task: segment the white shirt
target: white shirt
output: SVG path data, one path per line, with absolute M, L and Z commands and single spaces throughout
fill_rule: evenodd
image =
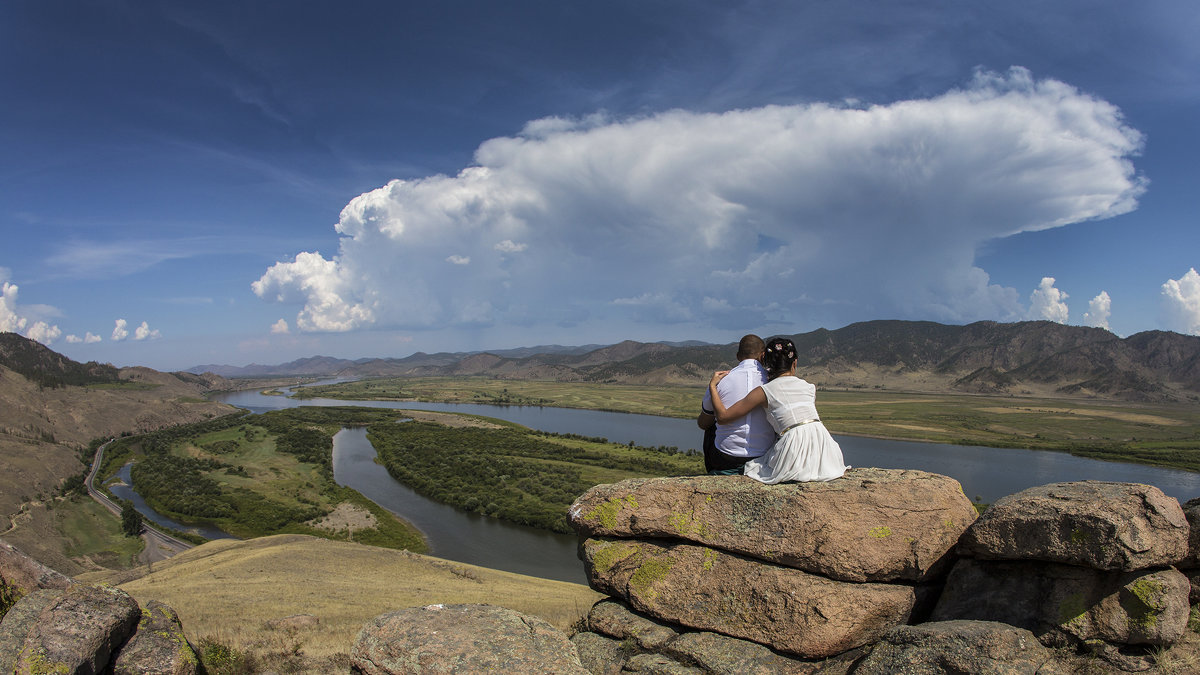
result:
M 768 420 L 764 408 L 760 406 L 744 416 L 728 424 L 718 424 L 716 432 L 715 445 L 721 451 L 731 456 L 742 457 L 757 457 L 762 455 L 774 444 L 776 435 Z M 766 371 L 756 359 L 748 359 L 742 361 L 730 371 L 728 375 L 717 383 L 717 390 L 726 409 L 741 400 L 751 391 L 767 382 L 768 378 Z M 701 406 L 704 411 L 714 411 L 710 393 L 707 389 Z

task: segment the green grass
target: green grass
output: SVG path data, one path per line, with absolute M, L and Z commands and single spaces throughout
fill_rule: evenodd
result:
M 500 429 L 447 426 L 431 422 L 414 421 L 403 424 L 380 424 L 369 426 L 368 437 L 390 474 L 422 495 L 470 511 L 524 525 L 566 533 L 571 531 L 565 517 L 570 504 L 592 486 L 633 477 L 692 475 L 704 472 L 701 457 L 604 442 L 559 437 L 526 429 Z
M 110 568 L 123 568 L 133 566 L 145 543 L 140 537 L 127 537 L 121 532 L 121 520 L 89 497 L 76 496 L 56 506 L 54 512 L 55 524 L 65 539 L 64 554 L 73 558 L 87 556 L 102 566 Z
M 380 546 L 420 551 L 428 549 L 419 531 L 351 489 L 339 486 L 333 481 L 329 447 L 306 446 L 303 456 L 278 450 L 277 440 L 296 428 L 318 429 L 312 440 L 328 439 L 345 424 L 397 419 L 395 411 L 348 407 L 344 408 L 297 408 L 243 418 L 241 423 L 200 425 L 163 432 L 157 437 L 127 439 L 121 454 L 134 459 L 139 491 L 153 509 L 183 523 L 213 525 L 237 537 L 248 538 L 281 533 L 303 534 L 338 539 L 346 534 L 317 529 L 304 524 L 347 502 L 373 513 L 377 524 L 373 529 L 354 529 L 354 541 Z

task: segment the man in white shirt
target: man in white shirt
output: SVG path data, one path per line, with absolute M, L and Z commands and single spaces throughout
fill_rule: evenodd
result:
M 775 442 L 775 433 L 768 420 L 763 407 L 757 407 L 753 411 L 729 424 L 717 424 L 710 394 L 706 389 L 697 423 L 700 428 L 705 430 L 704 449 L 706 471 L 713 475 L 736 475 L 742 473 L 742 466 L 747 460 L 763 455 Z M 759 361 L 764 355 L 765 345 L 761 338 L 751 334 L 743 337 L 739 343 L 737 355 L 739 363 L 716 385 L 722 401 L 728 407 L 740 400 L 755 388 L 767 382 L 768 376 Z

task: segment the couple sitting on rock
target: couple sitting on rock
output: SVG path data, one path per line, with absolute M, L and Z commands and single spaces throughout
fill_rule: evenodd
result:
M 816 386 L 796 376 L 796 347 L 790 339 L 775 336 L 765 343 L 757 335 L 747 335 L 740 340 L 737 357 L 740 363 L 731 370 L 714 372 L 696 422 L 705 432 L 704 451 L 706 472 L 715 475 L 746 475 L 767 484 L 789 481 L 826 481 L 841 477 L 846 469 L 840 447 L 820 421 L 815 406 Z

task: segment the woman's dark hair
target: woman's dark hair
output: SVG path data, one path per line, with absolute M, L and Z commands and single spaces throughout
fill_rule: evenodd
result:
M 770 379 L 774 379 L 787 372 L 796 361 L 796 349 L 792 340 L 782 337 L 774 337 L 767 340 L 765 344 L 765 353 L 761 363 L 767 371 Z

